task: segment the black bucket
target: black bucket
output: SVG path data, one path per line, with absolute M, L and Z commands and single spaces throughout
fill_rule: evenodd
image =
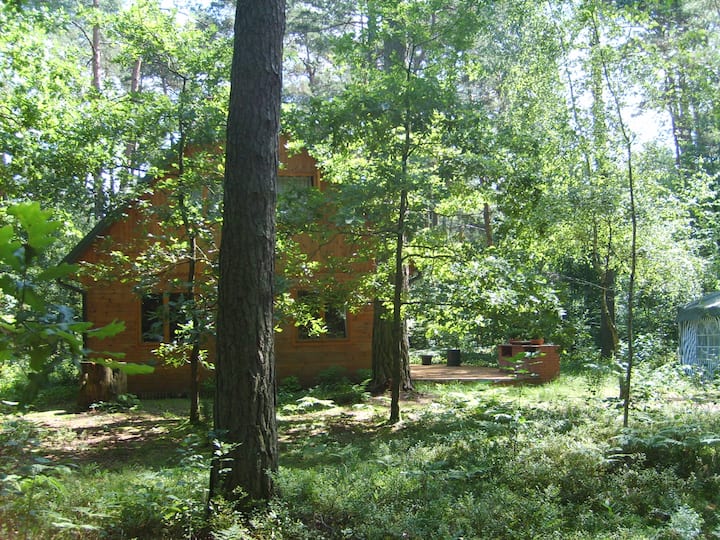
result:
M 447 366 L 461 366 L 461 353 L 459 349 L 449 349 L 447 352 Z

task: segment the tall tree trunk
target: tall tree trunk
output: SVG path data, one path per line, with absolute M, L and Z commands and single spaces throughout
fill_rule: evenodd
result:
M 102 92 L 101 69 L 101 43 L 100 28 L 98 24 L 93 25 L 91 48 L 92 47 L 91 69 L 92 71 L 92 84 L 98 95 Z M 95 171 L 93 175 L 94 213 L 97 219 L 101 219 L 105 213 L 105 192 L 104 179 L 102 171 Z M 93 9 L 99 10 L 99 0 L 93 0 Z
M 191 322 L 191 348 L 188 361 L 190 368 L 190 380 L 189 393 L 190 407 L 189 418 L 191 423 L 198 424 L 200 419 L 199 414 L 200 399 L 199 376 L 200 342 L 201 342 L 200 323 L 197 311 L 196 300 L 196 293 L 197 243 L 196 236 L 189 222 L 187 210 L 182 194 L 180 200 L 181 211 L 189 247 L 188 270 L 186 284 L 186 294 L 188 298 L 184 301 L 190 304 Z
M 592 30 L 590 34 L 590 69 L 592 102 L 593 150 L 592 160 L 594 167 L 594 171 L 591 166 L 588 172 L 594 176 L 594 182 L 603 188 L 609 176 L 608 139 L 608 130 L 603 89 L 604 85 L 602 49 L 600 45 L 600 36 L 597 27 L 597 13 L 593 13 L 591 18 Z M 601 325 L 599 333 L 599 338 L 602 354 L 605 358 L 611 358 L 617 351 L 618 341 L 615 323 L 614 300 L 614 275 L 611 265 L 610 259 L 612 251 L 612 223 L 608 224 L 608 239 L 604 261 L 601 256 L 599 247 L 597 225 L 596 220 L 594 232 L 593 257 L 598 284 L 598 289 L 600 296 L 600 317 Z
M 95 89 L 100 90 L 101 88 L 101 63 L 100 40 L 100 28 L 98 24 L 93 24 L 92 41 L 92 60 L 91 64 L 92 70 L 92 84 Z M 93 0 L 93 9 L 99 11 L 99 0 Z
M 626 156 L 626 174 L 628 191 L 630 202 L 631 232 L 630 261 L 630 271 L 628 284 L 627 305 L 627 335 L 628 349 L 625 376 L 621 386 L 621 396 L 623 400 L 623 427 L 627 428 L 629 423 L 629 411 L 631 400 L 631 385 L 634 366 L 634 298 L 637 264 L 637 232 L 638 224 L 635 197 L 635 186 L 633 162 L 632 140 L 623 117 L 620 99 L 612 83 L 606 59 L 601 48 L 599 57 L 605 84 L 613 100 L 616 116 L 624 144 Z M 593 19 L 593 35 L 599 44 L 599 32 L 597 20 Z
M 630 273 L 628 287 L 627 327 L 628 357 L 623 392 L 624 401 L 623 408 L 623 426 L 627 428 L 629 423 L 629 410 L 631 398 L 631 387 L 632 373 L 634 366 L 634 297 L 637 263 L 637 215 L 635 201 L 635 192 L 632 156 L 632 144 L 623 127 L 623 134 L 626 142 L 627 158 L 627 178 L 630 197 L 630 207 L 632 228 Z M 623 125 L 621 116 L 621 126 Z
M 81 366 L 80 382 L 81 382 L 78 401 L 80 406 L 87 407 L 93 403 L 101 401 L 108 402 L 115 400 L 117 396 L 127 391 L 127 380 L 125 374 L 114 371 L 108 367 L 90 362 L 84 362 Z M 93 27 L 91 47 L 92 51 L 91 63 L 92 81 L 93 88 L 97 91 L 98 95 L 102 92 L 101 69 L 101 50 L 100 27 L 96 23 Z M 106 208 L 104 178 L 101 170 L 97 170 L 92 175 L 92 186 L 95 218 L 99 220 L 104 216 Z M 93 9 L 99 10 L 99 0 L 93 0 Z
M 404 138 L 403 149 L 401 157 L 401 177 L 404 185 L 400 192 L 396 237 L 394 271 L 392 332 L 393 344 L 392 348 L 393 352 L 391 392 L 391 406 L 389 423 L 396 423 L 400 421 L 400 409 L 399 405 L 400 393 L 403 381 L 403 350 L 407 336 L 407 327 L 402 308 L 406 296 L 409 291 L 409 271 L 404 262 L 404 250 L 406 239 L 407 227 L 406 223 L 409 205 L 409 194 L 406 185 L 408 174 L 408 162 L 411 150 L 412 132 L 412 126 L 409 113 L 410 109 L 409 95 L 406 91 L 405 101 Z M 408 67 L 406 81 L 409 85 L 412 70 Z M 402 53 L 399 47 L 393 56 Z M 409 366 L 406 361 L 405 366 L 409 370 Z
M 373 330 L 373 379 L 369 386 L 372 392 L 379 393 L 389 386 L 391 391 L 391 406 L 390 423 L 399 421 L 399 401 L 400 389 L 412 389 L 409 365 L 409 342 L 407 332 L 407 325 L 402 314 L 402 303 L 409 286 L 408 270 L 403 263 L 403 254 L 406 231 L 405 221 L 407 212 L 408 198 L 407 189 L 402 189 L 400 195 L 395 241 L 394 270 L 392 281 L 393 291 L 393 304 L 392 313 L 388 313 L 381 301 L 375 300 L 376 309 Z M 382 51 L 382 69 L 390 73 L 394 67 L 405 66 L 405 46 L 394 34 L 384 37 Z M 411 131 L 406 105 L 405 110 L 405 138 L 401 160 L 401 174 L 405 183 L 407 175 L 407 161 L 409 156 Z M 376 33 L 379 13 L 375 11 L 375 6 L 372 1 L 368 6 L 368 31 L 372 34 Z M 375 60 L 370 56 L 369 61 L 372 70 L 375 66 Z M 397 25 L 394 21 L 389 21 L 390 28 L 396 29 Z
M 137 58 L 134 64 L 131 72 L 130 93 L 134 95 L 140 90 L 140 86 L 142 63 L 142 58 Z M 127 161 L 127 168 L 129 172 L 129 175 L 134 175 L 136 170 L 137 163 L 135 162 L 134 155 L 138 146 L 136 140 L 131 140 L 126 143 L 125 154 Z M 122 193 L 128 186 L 121 180 L 119 188 Z
M 253 500 L 268 500 L 273 492 L 272 472 L 278 469 L 278 445 L 275 413 L 276 399 L 273 318 L 273 299 L 276 191 L 282 61 L 282 43 L 285 21 L 285 0 L 269 0 L 262 2 L 238 0 L 236 12 L 227 139 L 217 324 L 216 385 L 214 415 L 215 429 L 223 446 L 213 460 L 210 481 L 210 498 L 220 496 L 237 502 L 239 508 L 249 509 Z M 248 498 L 243 498 L 237 491 L 241 490 Z

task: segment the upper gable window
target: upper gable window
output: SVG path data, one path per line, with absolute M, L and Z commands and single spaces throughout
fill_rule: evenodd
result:
M 279 175 L 277 181 L 278 194 L 285 194 L 295 192 L 301 192 L 306 191 L 313 186 L 313 176 L 285 176 Z

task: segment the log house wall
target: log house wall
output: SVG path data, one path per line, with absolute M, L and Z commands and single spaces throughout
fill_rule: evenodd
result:
M 365 306 L 356 313 L 347 313 L 347 337 L 339 339 L 322 338 L 309 340 L 299 338 L 298 329 L 292 321 L 282 325 L 282 331 L 276 334 L 275 350 L 278 381 L 289 376 L 296 376 L 304 384 L 311 384 L 321 370 L 335 366 L 342 366 L 352 373 L 359 369 L 370 369 L 373 318 L 371 306 Z M 125 331 L 113 337 L 102 340 L 87 340 L 90 350 L 120 352 L 125 354 L 124 360 L 131 362 L 154 362 L 152 351 L 159 344 L 143 342 L 141 334 L 141 296 L 135 292 L 133 283 L 125 283 L 118 279 L 96 281 L 88 275 L 80 278 L 85 292 L 85 309 L 88 320 L 98 327 L 119 319 L 125 322 Z M 75 261 L 93 264 L 111 262 L 109 251 L 119 249 L 131 257 L 139 253 L 138 240 L 146 245 L 149 240 L 148 233 L 160 233 L 160 223 L 149 223 L 137 203 L 129 206 L 121 218 L 111 223 L 76 257 Z M 188 367 L 174 368 L 155 364 L 155 373 L 128 377 L 128 392 L 142 396 L 168 396 L 185 394 L 189 386 L 189 371 Z M 288 157 L 281 143 L 281 161 L 284 165 L 278 173 L 282 176 L 313 176 L 315 185 L 319 184 L 319 175 L 313 159 L 305 152 Z M 324 254 L 345 255 L 350 248 L 339 235 L 325 246 L 312 248 L 306 240 L 299 239 L 305 249 L 314 249 L 321 258 Z M 164 205 L 166 200 L 162 193 L 155 192 L 143 198 L 145 203 L 157 207 Z M 187 264 L 176 267 L 172 274 L 182 279 L 187 273 Z M 213 345 L 211 340 L 206 345 L 211 360 L 213 356 Z M 370 265 L 361 265 L 356 268 L 360 272 L 368 269 Z M 337 280 L 348 279 L 339 275 Z

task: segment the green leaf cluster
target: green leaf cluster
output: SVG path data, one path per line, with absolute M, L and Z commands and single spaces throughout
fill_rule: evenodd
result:
M 48 300 L 48 290 L 58 282 L 71 276 L 78 268 L 73 264 L 50 265 L 42 260 L 43 255 L 56 241 L 62 223 L 53 219 L 50 211 L 42 210 L 38 202 L 12 204 L 0 210 L 0 214 L 9 222 L 0 229 L 0 305 L 2 309 L 0 316 L 0 364 L 5 362 L 27 360 L 29 368 L 29 375 L 36 389 L 41 377 L 51 369 L 61 351 L 76 358 L 89 354 L 83 344 L 83 334 L 99 338 L 109 337 L 124 330 L 124 323 L 116 321 L 101 328 L 93 328 L 91 323 L 77 321 L 74 312 L 70 307 L 53 303 Z M 109 360 L 101 360 L 122 369 L 126 366 Z

